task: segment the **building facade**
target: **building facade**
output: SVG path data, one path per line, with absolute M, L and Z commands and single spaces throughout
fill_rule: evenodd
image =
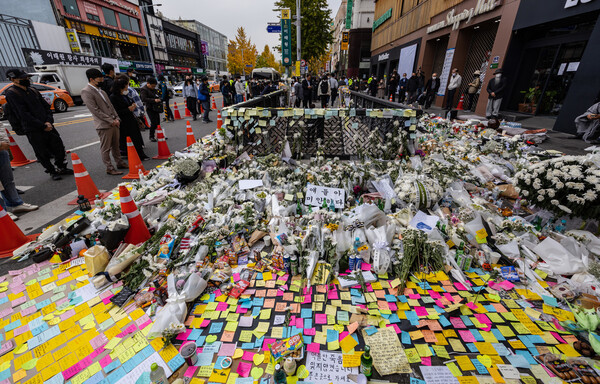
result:
M 376 4 L 372 41 L 371 72 L 380 77 L 388 75 L 395 69 L 400 73 L 410 74 L 419 69 L 423 71 L 427 80 L 433 73 L 437 73 L 441 80 L 441 86 L 434 104 L 440 106 L 444 105 L 448 80 L 452 68 L 457 68 L 463 77 L 463 85 L 458 89 L 454 104 L 458 103 L 461 94 L 465 94 L 469 83 L 475 77 L 474 72 L 479 71 L 482 84 L 473 106 L 468 106 L 480 115 L 484 115 L 488 97 L 485 88 L 496 68 L 502 68 L 505 60 L 520 0 L 379 0 Z
M 543 7 L 536 0 L 521 0 L 505 65 L 505 69 L 508 80 L 508 96 L 503 104 L 503 109 L 508 113 L 518 112 L 528 114 L 556 117 L 554 130 L 575 133 L 574 119 L 585 112 L 600 95 L 600 77 L 597 72 L 600 55 L 600 1 L 580 0 L 557 0 L 545 3 Z
M 162 23 L 163 30 L 168 58 L 168 64 L 164 65 L 157 65 L 157 72 L 169 75 L 176 79 L 181 79 L 187 74 L 201 74 L 205 72 L 203 67 L 204 59 L 201 50 L 201 45 L 199 37 L 197 34 L 173 22 L 163 18 Z
M 124 0 L 53 0 L 56 8 L 62 19 L 70 39 L 72 52 L 130 61 L 135 61 L 147 64 L 150 60 L 145 28 L 138 5 Z
M 343 47 L 343 39 L 349 36 L 344 36 L 345 28 L 347 0 L 342 0 L 341 4 L 336 13 L 333 23 L 333 38 L 331 60 L 331 64 L 332 72 L 342 75 L 346 75 L 347 63 L 347 43 Z
M 206 62 L 205 67 L 212 75 L 227 72 L 228 39 L 225 35 L 215 30 L 196 20 L 175 20 L 174 22 L 181 26 L 194 32 L 200 36 L 201 42 L 201 50 L 204 56 Z

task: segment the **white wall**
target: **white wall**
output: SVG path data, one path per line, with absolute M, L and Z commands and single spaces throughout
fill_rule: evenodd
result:
M 36 21 L 32 21 L 33 27 L 40 45 L 40 49 L 44 50 L 71 53 L 71 51 L 66 34 L 65 29 L 59 26 Z
M 352 29 L 367 28 L 372 28 L 375 8 L 375 2 L 372 0 L 355 0 L 352 12 Z

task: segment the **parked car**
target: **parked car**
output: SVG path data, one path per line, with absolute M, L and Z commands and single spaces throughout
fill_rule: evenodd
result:
M 66 112 L 68 108 L 74 106 L 75 104 L 68 91 L 49 85 L 38 83 L 32 83 L 32 87 L 38 90 L 44 98 L 50 105 L 53 112 Z M 14 84 L 11 82 L 0 82 L 0 120 L 4 119 L 4 111 L 2 107 L 6 102 L 6 98 L 5 93 L 8 88 Z
M 49 65 L 35 66 L 35 72 L 30 72 L 32 83 L 40 83 L 68 91 L 70 96 L 76 105 L 82 105 L 81 90 L 87 85 L 88 81 L 85 74 L 89 68 L 98 68 L 94 66 L 72 65 Z
M 173 87 L 174 95 L 177 96 L 183 96 L 183 89 L 184 83 L 183 81 L 178 83 Z
M 216 92 L 220 92 L 220 85 L 218 82 L 214 81 L 209 81 L 209 89 L 211 93 Z

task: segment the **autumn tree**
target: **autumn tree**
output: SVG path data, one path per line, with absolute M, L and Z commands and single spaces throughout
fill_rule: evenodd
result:
M 328 8 L 326 0 L 301 1 L 301 53 L 302 59 L 309 61 L 323 57 L 326 53 L 329 45 L 333 43 L 333 37 L 331 12 Z M 296 15 L 296 0 L 275 0 L 275 6 L 279 9 L 273 10 L 277 12 L 282 8 L 289 8 L 292 15 Z M 291 31 L 293 60 L 296 59 L 295 51 L 296 45 L 296 27 L 292 21 Z
M 259 55 L 258 56 L 256 62 L 256 68 L 260 68 L 269 67 L 276 69 L 278 68 L 278 65 L 275 56 L 271 51 L 269 45 L 265 45 L 263 52 Z
M 230 40 L 228 46 L 228 69 L 231 74 L 247 74 L 251 72 L 255 65 L 258 53 L 255 44 L 253 44 L 242 26 L 237 29 L 237 34 L 234 40 Z

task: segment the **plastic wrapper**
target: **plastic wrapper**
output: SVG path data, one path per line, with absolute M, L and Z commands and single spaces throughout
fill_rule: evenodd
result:
M 170 274 L 167 278 L 168 299 L 166 304 L 157 314 L 152 327 L 147 337 L 151 339 L 161 337 L 164 330 L 171 326 L 171 324 L 179 325 L 183 324 L 187 311 L 186 298 L 184 294 L 177 294 L 175 278 L 174 274 Z
M 549 237 L 532 249 L 541 259 L 545 261 L 545 264 L 540 264 L 539 268 L 545 271 L 551 272 L 557 275 L 572 275 L 586 270 L 586 267 L 582 260 L 581 255 L 573 255 L 558 242 Z
M 84 252 L 84 255 L 86 267 L 90 276 L 94 276 L 99 273 L 104 271 L 110 260 L 110 256 L 107 250 L 104 246 L 95 245 Z
M 182 289 L 180 295 L 185 295 L 185 302 L 193 302 L 197 298 L 203 293 L 207 286 L 207 281 L 202 278 L 198 273 L 192 273 L 188 278 L 185 283 Z
M 587 240 L 584 243 L 588 251 L 596 255 L 600 255 L 600 239 L 588 231 L 580 230 L 571 230 L 567 232 L 576 236 L 585 238 Z
M 273 343 L 269 345 L 269 350 L 270 348 L 272 358 L 276 361 L 281 358 L 289 355 L 302 348 L 303 347 L 302 334 L 300 333 L 289 338 L 280 340 Z
M 372 248 L 372 270 L 377 274 L 383 274 L 387 271 L 391 263 L 391 258 L 387 232 L 387 226 L 383 226 L 378 228 L 371 227 L 365 230 L 367 237 Z

